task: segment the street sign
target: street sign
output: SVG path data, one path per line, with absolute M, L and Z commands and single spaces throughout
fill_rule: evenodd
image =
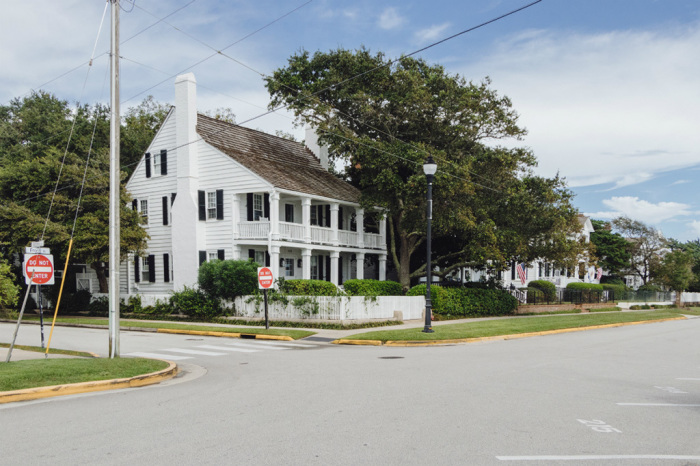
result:
M 28 285 L 32 284 L 39 285 L 54 284 L 54 276 L 53 257 L 52 255 L 32 254 L 25 254 L 25 259 L 23 269 L 24 270 L 25 282 Z
M 258 267 L 258 275 L 259 289 L 268 289 L 272 287 L 274 279 L 271 269 L 267 267 Z
M 33 246 L 31 247 L 25 247 L 25 254 L 40 254 L 45 255 L 50 254 L 50 248 L 39 247 L 35 247 Z

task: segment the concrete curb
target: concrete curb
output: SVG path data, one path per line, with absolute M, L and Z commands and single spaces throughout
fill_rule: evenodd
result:
M 203 331 L 172 329 L 167 329 L 157 328 L 157 333 L 179 334 L 192 335 L 212 336 L 219 337 L 240 338 L 285 341 L 295 341 L 291 336 L 284 336 L 260 334 L 254 334 L 227 332 Z
M 0 404 L 5 403 L 21 401 L 26 401 L 50 397 L 69 395 L 92 392 L 145 386 L 159 383 L 175 376 L 179 370 L 176 364 L 170 361 L 166 361 L 169 365 L 167 368 L 153 373 L 145 374 L 129 378 L 125 378 L 60 385 L 32 388 L 12 391 L 0 392 Z
M 630 322 L 625 322 L 592 326 L 569 328 L 545 331 L 506 335 L 472 338 L 441 340 L 415 341 L 403 341 L 399 340 L 393 341 L 369 340 L 339 339 L 332 341 L 333 344 L 379 346 L 403 347 L 422 346 L 430 346 L 480 342 L 484 341 L 503 340 L 507 340 L 539 336 L 574 332 L 598 329 L 619 327 L 633 325 L 654 323 L 679 320 L 686 320 L 686 317 L 673 317 L 675 318 Z

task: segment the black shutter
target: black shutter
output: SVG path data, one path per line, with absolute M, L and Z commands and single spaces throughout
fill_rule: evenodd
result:
M 149 273 L 149 282 L 154 283 L 156 280 L 155 262 L 155 258 L 154 255 L 149 255 L 148 257 Z
M 268 267 L 270 266 L 270 255 L 266 250 L 265 255 L 265 266 Z
M 249 221 L 253 221 L 254 217 L 253 208 L 253 193 L 247 193 L 247 220 Z
M 167 175 L 167 150 L 163 149 L 160 153 L 161 165 L 161 175 Z
M 342 285 L 343 281 L 343 260 L 341 255 L 338 260 L 338 284 Z
M 264 197 L 264 217 L 270 219 L 270 209 L 269 194 L 265 192 Z
M 343 229 L 343 206 L 339 207 L 338 216 L 338 229 L 341 230 Z
M 220 260 L 225 260 L 225 251 L 224 249 L 220 249 L 218 250 L 217 251 L 217 258 Z
M 162 223 L 163 225 L 167 225 L 169 224 L 168 205 L 168 197 L 163 195 L 162 200 Z
M 140 257 L 135 255 L 134 260 L 134 273 L 135 271 L 134 279 L 135 283 L 139 283 L 140 281 Z
M 325 275 L 324 274 L 324 263 L 323 256 L 319 255 L 317 260 L 318 264 L 318 278 L 319 280 L 323 280 Z
M 176 198 L 177 193 L 171 193 L 171 206 L 173 205 Z
M 199 251 L 199 263 L 200 267 L 205 261 L 206 263 L 206 255 L 207 257 L 206 251 Z
M 199 216 L 200 221 L 206 220 L 206 195 L 205 191 L 199 190 L 198 193 Z
M 330 255 L 325 257 L 326 261 L 326 274 L 325 280 L 327 281 L 331 281 L 331 259 Z
M 169 254 L 165 253 L 167 254 L 163 254 L 164 279 L 165 284 L 166 283 L 170 282 L 170 271 Z
M 330 228 L 331 224 L 330 223 L 330 216 L 331 218 L 330 211 L 330 204 L 326 204 L 328 205 L 325 205 L 325 216 L 326 214 L 325 222 L 325 226 L 329 228 Z
M 216 190 L 216 217 L 219 221 L 224 219 L 224 205 L 223 190 Z
M 138 209 L 138 203 L 137 199 L 133 199 L 132 202 L 132 209 L 133 211 L 137 211 Z
M 517 262 L 513 261 L 511 263 L 511 280 L 515 280 L 516 276 L 516 263 Z
M 146 178 L 150 178 L 151 176 L 151 154 L 146 152 L 145 157 L 145 164 L 146 174 Z
M 255 260 L 255 251 L 254 249 L 250 249 L 249 248 L 248 253 L 249 258 Z

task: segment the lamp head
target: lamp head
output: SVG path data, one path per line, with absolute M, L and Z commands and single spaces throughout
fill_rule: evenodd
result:
M 423 169 L 424 173 L 428 176 L 432 176 L 436 173 L 437 169 L 437 165 L 433 159 L 432 156 L 428 156 L 428 158 L 424 164 L 423 165 Z

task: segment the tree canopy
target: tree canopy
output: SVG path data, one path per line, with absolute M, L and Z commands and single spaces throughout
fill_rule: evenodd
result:
M 79 198 L 81 202 L 76 224 L 71 262 L 89 263 L 97 272 L 101 290 L 106 292 L 105 263 L 108 259 L 109 133 L 109 108 L 99 104 L 70 108 L 67 102 L 45 92 L 37 92 L 0 107 L 0 221 L 4 227 L 0 231 L 0 243 L 6 253 L 20 253 L 24 247 L 42 237 L 58 261 L 65 259 Z M 133 165 L 141 156 L 165 116 L 165 107 L 148 98 L 141 105 L 126 112 L 122 126 L 121 146 L 122 180 L 125 180 Z M 138 214 L 127 207 L 131 200 L 122 183 L 121 202 L 121 253 L 138 252 L 144 248 L 147 235 L 141 226 Z M 88 153 L 91 153 L 81 198 L 81 187 Z
M 628 245 L 627 248 L 630 256 L 629 263 L 622 269 L 624 273 L 638 276 L 644 284 L 650 283 L 657 274 L 661 264 L 662 254 L 668 243 L 660 231 L 639 221 L 622 216 L 615 219 L 612 222 L 614 229 L 626 239 Z
M 407 289 L 411 279 L 426 274 L 423 254 L 415 254 L 424 247 L 426 227 L 426 178 L 422 171 L 423 163 L 430 154 L 439 165 L 434 183 L 433 221 L 435 260 L 441 269 L 435 273 L 442 276 L 461 266 L 503 266 L 512 259 L 528 262 L 541 257 L 566 265 L 573 265 L 584 246 L 573 238 L 580 229 L 571 201 L 572 195 L 561 178 L 541 178 L 532 173 L 537 160 L 528 149 L 508 148 L 495 144 L 502 140 L 520 140 L 527 132 L 519 126 L 510 100 L 492 89 L 488 78 L 480 83 L 469 82 L 421 59 L 407 57 L 391 62 L 381 53 L 373 54 L 365 49 L 353 51 L 340 49 L 324 53 L 300 52 L 289 59 L 287 66 L 279 69 L 266 81 L 272 107 L 284 105 L 295 113 L 299 124 L 310 124 L 316 127 L 320 142 L 328 146 L 332 160 L 345 166 L 344 177 L 361 190 L 361 203 L 366 208 L 379 207 L 385 210 L 388 222 L 390 255 L 402 285 Z
M 621 234 L 612 232 L 612 225 L 608 222 L 597 220 L 591 220 L 595 231 L 591 234 L 590 239 L 596 248 L 596 254 L 598 258 L 598 263 L 609 275 L 616 276 L 620 276 L 623 272 L 629 268 L 630 262 L 629 243 Z

